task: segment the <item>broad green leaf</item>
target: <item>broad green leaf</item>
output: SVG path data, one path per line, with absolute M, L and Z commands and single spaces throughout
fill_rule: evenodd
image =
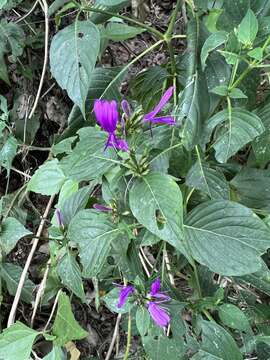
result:
M 19 221 L 14 218 L 10 217 L 6 218 L 1 225 L 0 230 L 0 248 L 5 252 L 3 253 L 8 254 L 16 245 L 19 240 L 23 237 L 32 233 L 23 226 Z
M 56 206 L 54 207 L 58 208 L 57 207 L 61 209 L 63 205 L 64 202 L 70 198 L 68 197 L 70 197 L 77 192 L 79 187 L 79 183 L 76 181 L 69 179 L 65 181 L 65 182 L 61 188 L 58 198 L 58 202 Z
M 117 227 L 111 222 L 109 216 L 103 213 L 98 213 L 97 211 L 88 209 L 86 210 L 82 210 L 77 213 L 71 221 L 68 230 L 68 238 L 73 242 L 77 243 L 79 247 L 79 254 L 81 262 L 83 266 L 83 277 L 90 277 L 97 276 L 103 265 L 109 253 L 112 241 L 113 241 L 124 231 Z
M 63 351 L 60 346 L 58 346 L 54 345 L 52 351 L 43 358 L 43 360 L 66 360 L 66 356 L 64 352 Z
M 18 321 L 8 328 L 4 330 L 2 334 L 0 334 L 0 359 L 7 360 L 29 360 L 32 349 L 32 346 L 36 338 L 39 334 L 38 332 L 30 328 Z
M 154 66 L 142 71 L 136 76 L 132 82 L 131 90 L 134 99 L 138 101 L 142 106 L 145 113 L 150 112 L 159 101 L 162 95 L 164 83 L 169 75 L 168 71 L 164 68 L 160 66 Z
M 90 83 L 87 96 L 86 105 L 86 111 L 91 113 L 93 109 L 94 100 L 100 98 L 108 100 L 115 100 L 120 101 L 122 97 L 119 90 L 122 80 L 125 75 L 125 71 L 115 82 L 114 79 L 119 73 L 122 69 L 122 67 L 111 67 L 113 68 L 96 67 L 93 71 L 91 76 Z
M 147 332 L 150 325 L 150 315 L 148 311 L 145 307 L 146 306 L 140 306 L 137 308 L 136 315 L 136 325 L 141 337 L 145 336 Z
M 24 46 L 25 36 L 21 26 L 13 22 L 7 22 L 7 20 L 3 19 L 0 22 L 0 53 L 4 54 L 5 53 L 12 53 L 13 57 L 15 58 L 21 55 L 22 55 Z
M 230 191 L 229 186 L 224 175 L 221 170 L 217 169 L 212 169 L 206 162 L 202 162 L 200 158 L 192 167 L 189 171 L 186 178 L 186 184 L 191 187 L 193 187 L 198 190 L 200 190 L 207 194 L 211 199 L 223 199 L 228 200 Z
M 2 79 L 6 84 L 10 86 L 10 82 L 8 74 L 8 70 L 6 65 L 4 55 L 2 51 L 0 51 L 0 79 Z
M 162 239 L 168 242 L 179 250 L 185 253 L 185 250 L 181 240 L 183 233 L 182 194 L 177 184 L 167 175 L 156 173 L 151 173 L 140 179 L 136 179 L 129 193 L 129 201 L 131 210 L 133 214 L 141 224 L 145 226 L 148 230 Z
M 15 156 L 16 156 L 17 146 L 18 145 L 17 141 L 14 136 L 9 136 L 5 142 L 3 146 L 0 151 L 0 166 L 4 167 L 8 172 L 9 174 L 12 164 L 12 162 Z
M 80 189 L 69 197 L 69 198 L 65 200 L 61 208 L 62 213 L 65 226 L 66 225 L 68 225 L 72 219 L 76 214 L 78 211 L 84 209 L 86 205 L 89 198 L 90 194 L 94 187 L 95 186 L 87 186 Z
M 0 268 L 0 274 L 6 285 L 8 291 L 10 295 L 14 296 L 16 293 L 21 276 L 22 272 L 22 268 L 20 266 L 10 263 L 3 263 L 1 267 Z M 32 300 L 33 302 L 33 292 L 35 288 L 35 284 L 30 280 L 27 277 L 21 292 L 21 300 L 26 301 L 24 302 L 31 303 Z
M 262 260 L 262 266 L 260 270 L 254 273 L 246 275 L 240 277 L 236 277 L 233 279 L 237 282 L 242 283 L 253 286 L 260 291 L 270 296 L 270 271 L 265 263 Z
M 217 24 L 217 28 L 220 30 L 225 30 L 229 32 L 234 30 L 240 23 L 246 14 L 250 6 L 250 1 L 248 0 L 225 0 L 222 7 L 223 10 L 220 17 L 219 18 Z
M 40 166 L 36 171 L 29 182 L 27 188 L 28 191 L 32 191 L 44 195 L 50 195 L 57 194 L 60 190 L 62 186 L 66 179 L 66 177 L 61 168 L 57 159 L 53 159 Z
M 208 37 L 203 46 L 201 52 L 201 57 L 202 69 L 204 70 L 206 66 L 206 62 L 210 52 L 214 50 L 226 42 L 228 36 L 227 32 L 223 31 L 219 31 L 212 34 Z
M 232 336 L 223 328 L 215 322 L 206 321 L 202 321 L 202 340 L 200 352 L 192 357 L 192 360 L 241 360 L 243 359 L 242 355 L 235 342 Z
M 63 284 L 66 286 L 77 296 L 84 302 L 85 302 L 85 296 L 82 279 L 81 270 L 74 256 L 68 251 L 59 262 L 57 266 L 58 275 L 59 275 L 61 279 Z
M 269 115 L 270 111 L 270 102 L 268 102 L 265 104 L 256 111 L 256 113 L 261 119 L 265 128 L 265 131 L 259 136 L 254 139 L 252 143 L 252 147 L 254 152 L 257 163 L 263 167 L 269 162 L 270 156 L 270 119 Z
M 252 58 L 256 60 L 261 61 L 263 57 L 263 49 L 259 47 L 256 48 L 248 52 L 248 55 Z
M 188 47 L 187 51 L 189 56 L 188 60 L 187 77 L 184 90 L 179 94 L 178 105 L 175 111 L 175 115 L 179 122 L 185 121 L 181 130 L 181 135 L 183 144 L 187 150 L 191 150 L 194 146 L 198 144 L 200 139 L 204 120 L 208 113 L 209 107 L 209 98 L 207 86 L 205 79 L 204 74 L 198 71 L 198 62 L 199 44 L 200 24 L 195 20 L 190 20 L 188 26 L 188 30 L 187 34 L 188 42 Z
M 76 138 L 76 136 L 74 136 L 65 139 L 54 145 L 53 144 L 52 151 L 52 152 L 55 156 L 61 154 L 65 153 L 66 154 L 70 154 L 72 151 L 72 145 L 74 141 Z
M 270 170 L 266 170 L 251 168 L 243 168 L 231 181 L 230 183 L 235 190 L 236 191 L 237 201 L 250 208 L 270 211 Z
M 182 359 L 186 351 L 186 348 L 184 343 L 183 338 L 174 337 L 170 338 L 163 334 L 162 335 L 161 329 L 157 329 L 156 324 L 151 326 L 156 328 L 149 335 L 142 337 L 142 342 L 145 350 L 148 356 L 148 360 L 165 360 L 163 359 L 178 360 Z
M 236 88 L 232 89 L 229 93 L 229 97 L 233 99 L 246 99 L 247 97 L 243 92 L 242 90 L 238 88 Z
M 98 9 L 109 11 L 113 13 L 118 13 L 121 9 L 130 4 L 130 0 L 96 0 L 94 6 Z M 96 24 L 99 24 L 104 22 L 110 18 L 111 16 L 99 13 L 93 12 L 92 13 L 90 19 L 92 21 Z
M 222 305 L 218 307 L 218 311 L 219 317 L 224 325 L 229 327 L 233 329 L 236 329 L 242 331 L 246 331 L 250 329 L 250 326 L 247 318 L 243 311 L 241 310 L 236 306 L 232 304 L 222 304 Z
M 249 9 L 240 24 L 238 30 L 238 38 L 240 42 L 247 46 L 251 46 L 256 37 L 256 36 L 258 32 L 258 21 L 254 13 L 251 9 Z
M 92 73 L 94 69 L 100 46 L 100 34 L 98 29 L 91 21 L 75 21 L 74 23 L 59 31 L 54 37 L 51 44 L 50 53 L 50 62 L 52 75 L 54 76 L 61 88 L 66 90 L 69 96 L 80 108 L 83 114 L 85 114 L 85 103 L 87 96 Z
M 223 200 L 213 200 L 201 204 L 189 213 L 185 221 L 186 236 L 191 254 L 198 262 L 209 267 L 212 271 L 220 274 L 233 276 L 248 274 L 261 270 L 261 262 L 260 255 L 264 253 L 270 246 L 270 234 L 267 225 L 249 209 L 241 205 L 234 202 Z
M 72 153 L 64 158 L 60 163 L 62 169 L 67 177 L 78 181 L 98 179 L 99 178 L 114 166 L 119 163 L 116 159 L 116 155 L 114 149 L 109 148 L 104 151 L 107 138 L 107 134 L 93 127 L 87 127 L 79 130 L 78 133 L 80 139 Z
M 50 18 L 58 9 L 59 9 L 71 0 L 54 0 L 50 5 L 48 10 L 48 14 Z
M 145 31 L 145 29 L 138 27 L 134 27 L 126 24 L 115 22 L 110 22 L 106 27 L 104 32 L 103 35 L 104 36 L 108 39 L 115 41 L 123 41 L 132 38 Z
M 226 109 L 219 112 L 212 117 L 206 122 L 204 130 L 204 138 L 203 142 L 207 143 L 210 139 L 212 133 L 215 128 L 219 127 L 215 133 L 215 141 L 213 145 L 216 152 L 215 157 L 220 163 L 224 163 L 239 150 L 259 135 L 264 132 L 264 127 L 262 122 L 258 116 L 246 110 L 239 108 L 232 108 L 231 112 Z
M 213 93 L 220 96 L 227 96 L 229 91 L 227 86 L 223 85 L 218 86 L 214 87 L 211 91 L 211 93 Z
M 77 340 L 85 338 L 88 334 L 78 323 L 75 319 L 72 311 L 71 304 L 69 298 L 65 293 L 61 292 L 58 302 L 58 307 L 56 317 L 53 326 L 52 330 L 52 334 L 56 336 L 55 344 L 61 346 L 65 345 L 68 341 Z

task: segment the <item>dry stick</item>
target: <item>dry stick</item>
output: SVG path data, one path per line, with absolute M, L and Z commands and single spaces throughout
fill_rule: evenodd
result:
M 42 72 L 38 89 L 32 109 L 29 115 L 29 119 L 32 117 L 37 107 L 41 92 L 43 84 L 46 71 L 47 64 L 48 58 L 48 51 L 49 31 L 49 25 L 48 6 L 46 0 L 39 0 L 39 2 L 42 8 L 44 13 L 45 23 L 45 42 L 44 59 Z
M 20 18 L 16 20 L 15 23 L 18 23 L 22 21 L 27 17 L 33 12 L 35 8 L 38 3 L 38 0 L 36 0 L 36 1 L 33 5 L 31 9 L 24 15 L 19 17 Z
M 50 210 L 54 200 L 55 195 L 52 195 L 48 203 L 36 234 L 37 237 L 33 239 L 33 242 L 32 247 L 25 264 L 24 268 L 22 272 L 16 292 L 11 309 L 8 320 L 7 327 L 11 326 L 14 322 L 17 308 L 18 304 L 21 294 L 27 275 L 31 262 L 39 241 L 39 237 L 41 236 L 45 222 Z
M 49 259 L 47 263 L 46 269 L 44 273 L 43 278 L 38 288 L 38 289 L 35 300 L 33 311 L 31 319 L 31 327 L 33 327 L 33 325 L 36 314 L 38 307 L 38 306 L 43 295 L 46 287 L 46 284 L 50 268 L 51 263 L 51 259 Z
M 50 323 L 56 309 L 57 303 L 58 303 L 58 299 L 62 291 L 62 289 L 60 289 L 57 294 L 55 298 L 51 313 L 49 318 L 44 328 L 43 332 L 45 332 L 47 329 Z
M 164 257 L 166 268 L 167 266 L 168 274 L 171 285 L 175 287 L 175 281 L 173 276 L 171 272 L 171 267 L 168 255 L 167 250 L 164 249 Z
M 112 339 L 108 352 L 107 352 L 105 360 L 109 360 L 113 350 L 116 339 L 118 334 L 119 326 L 121 319 L 121 314 L 119 313 L 117 317 L 117 318 L 114 331 Z

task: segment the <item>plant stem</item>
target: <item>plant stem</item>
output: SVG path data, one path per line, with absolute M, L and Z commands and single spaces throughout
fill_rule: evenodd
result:
M 193 268 L 193 271 L 196 283 L 197 290 L 199 298 L 202 298 L 202 294 L 200 284 L 197 268 L 195 261 L 194 262 L 193 258 L 191 264 Z
M 155 28 L 147 25 L 139 21 L 132 18 L 114 13 L 109 11 L 103 10 L 93 7 L 81 7 L 78 3 L 74 3 L 79 7 L 81 11 L 87 11 L 94 12 L 110 16 L 111 17 L 117 17 L 123 20 L 127 21 L 136 25 L 147 30 L 152 33 L 156 35 L 158 38 L 163 40 L 164 38 L 164 34 Z
M 173 11 L 168 28 L 165 34 L 165 39 L 166 37 L 170 38 L 172 37 L 174 26 L 176 21 L 177 15 L 180 10 L 181 5 L 182 1 L 183 0 L 177 0 L 176 6 L 174 10 Z
M 129 311 L 128 326 L 128 330 L 127 341 L 127 345 L 125 355 L 123 360 L 127 360 L 128 359 L 131 343 L 131 315 Z

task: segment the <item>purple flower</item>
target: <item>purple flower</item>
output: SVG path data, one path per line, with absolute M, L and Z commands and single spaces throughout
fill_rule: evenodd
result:
M 173 117 L 171 116 L 166 116 L 156 117 L 156 116 L 164 107 L 168 102 L 173 94 L 175 87 L 173 86 L 169 88 L 168 88 L 164 94 L 163 95 L 160 101 L 153 110 L 144 116 L 144 122 L 148 121 L 155 124 L 156 123 L 164 123 L 170 125 L 174 125 L 175 121 Z
M 93 204 L 93 208 L 99 211 L 106 212 L 111 212 L 112 210 L 112 208 L 99 204 Z
M 167 326 L 170 321 L 170 317 L 165 309 L 163 309 L 160 305 L 160 304 L 171 300 L 171 298 L 163 292 L 160 292 L 160 288 L 161 284 L 160 282 L 160 278 L 158 278 L 152 283 L 151 287 L 150 292 L 147 297 L 151 299 L 147 303 L 148 310 L 153 320 L 158 326 L 163 327 Z
M 132 285 L 123 286 L 121 285 L 116 285 L 121 288 L 119 295 L 117 307 L 120 308 L 124 306 L 129 296 L 129 295 L 133 293 L 135 289 Z
M 118 139 L 115 133 L 119 116 L 117 108 L 117 104 L 116 101 L 99 100 L 95 100 L 94 105 L 94 110 L 96 117 L 97 121 L 102 128 L 108 133 L 108 137 L 107 141 L 105 145 L 105 151 L 109 147 L 113 147 L 119 150 L 126 151 L 128 150 L 128 145 L 126 141 L 122 139 Z
M 57 223 L 59 227 L 64 228 L 64 221 L 63 216 L 60 209 L 57 208 L 55 212 L 56 216 Z
M 121 105 L 123 111 L 127 117 L 130 117 L 131 113 L 131 108 L 127 100 L 123 99 L 125 100 L 122 100 Z
M 155 302 L 150 301 L 149 303 L 148 301 L 148 310 L 153 320 L 156 324 L 157 325 L 161 327 L 165 327 L 169 324 L 170 320 L 170 317 L 166 311 L 167 310 L 165 310 Z

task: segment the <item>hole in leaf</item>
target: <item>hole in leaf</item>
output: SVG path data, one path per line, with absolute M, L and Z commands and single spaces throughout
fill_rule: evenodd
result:
M 82 66 L 82 65 L 79 61 L 78 65 L 80 69 Z
M 79 38 L 83 38 L 84 37 L 84 33 L 80 32 L 79 31 L 78 36 Z
M 165 226 L 166 220 L 159 209 L 158 208 L 155 212 L 156 220 L 157 225 L 159 230 L 163 230 L 164 226 Z

